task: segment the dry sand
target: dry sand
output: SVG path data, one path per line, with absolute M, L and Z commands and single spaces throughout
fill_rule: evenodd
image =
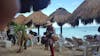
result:
M 16 46 L 14 46 L 10 48 L 4 48 L 0 47 L 0 56 L 50 56 L 50 51 L 46 50 L 45 51 L 43 46 L 41 46 L 36 45 L 32 48 L 27 48 L 29 49 L 25 50 L 21 53 L 16 53 L 17 49 L 18 50 Z M 57 52 L 56 50 L 55 55 L 56 56 L 72 56 L 72 51 L 66 48 L 63 48 L 63 49 L 62 53 Z M 83 53 L 77 52 L 74 52 L 78 54 L 80 53 L 81 54 Z M 80 56 L 81 56 L 82 55 L 80 55 Z

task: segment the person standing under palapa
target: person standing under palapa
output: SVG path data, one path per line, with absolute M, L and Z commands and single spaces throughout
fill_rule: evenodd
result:
M 53 42 L 53 37 L 52 37 L 54 33 L 55 35 L 55 31 L 53 27 L 51 22 L 49 21 L 47 21 L 47 27 L 46 32 L 46 36 L 48 39 L 48 41 L 51 53 L 51 56 L 54 56 L 54 49 L 53 44 L 54 40 Z
M 7 30 L 8 40 L 12 41 L 12 42 L 15 46 L 16 42 L 16 38 L 15 35 L 14 26 L 10 24 L 8 27 L 9 27 L 8 32 Z

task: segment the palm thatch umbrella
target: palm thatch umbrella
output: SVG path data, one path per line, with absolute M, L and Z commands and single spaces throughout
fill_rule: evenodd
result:
M 17 18 L 13 20 L 15 23 L 20 24 L 25 24 L 26 17 L 23 15 L 18 15 L 20 16 L 16 17 Z
M 81 18 L 82 23 L 85 24 L 92 23 L 94 19 L 95 19 L 97 23 L 100 23 L 100 18 L 99 20 L 100 16 L 100 7 L 99 9 L 100 4 L 100 0 L 86 0 L 73 12 L 72 16 L 69 17 L 70 22 L 73 26 L 73 24 L 76 25 L 74 24 L 78 25 L 78 23 L 77 23 L 79 18 L 80 20 Z M 75 22 L 76 20 L 77 22 Z
M 20 10 L 21 13 L 30 12 L 30 9 L 33 8 L 33 11 L 37 11 L 41 10 L 45 8 L 50 4 L 50 0 L 20 0 L 21 9 Z
M 71 14 L 66 10 L 63 8 L 59 8 L 49 16 L 49 19 L 56 21 L 57 23 L 60 27 L 61 35 L 62 33 L 62 29 L 63 23 L 64 25 L 67 19 Z
M 40 29 L 39 31 L 40 26 L 44 26 L 42 25 L 46 24 L 47 20 L 48 20 L 48 16 L 44 14 L 40 11 L 36 11 L 38 12 L 35 12 L 28 16 L 28 18 L 32 20 L 33 24 L 38 28 L 38 36 L 39 34 L 39 33 Z

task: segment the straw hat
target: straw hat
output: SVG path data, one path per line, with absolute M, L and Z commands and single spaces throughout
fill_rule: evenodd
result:
M 48 20 L 46 25 L 49 26 L 47 25 L 51 25 L 53 24 L 49 21 Z

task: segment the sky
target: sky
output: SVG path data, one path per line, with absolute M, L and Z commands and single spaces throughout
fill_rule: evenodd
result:
M 46 8 L 41 11 L 48 16 L 52 13 L 57 9 L 61 7 L 66 9 L 66 10 L 71 13 L 85 0 L 51 0 L 51 1 L 50 5 Z M 63 27 L 72 27 L 70 25 L 66 23 L 66 25 L 65 23 Z M 26 17 L 31 14 L 33 13 L 31 11 L 30 13 L 26 13 L 24 14 Z M 52 24 L 54 25 L 52 26 L 56 27 L 59 27 L 56 22 Z M 96 25 L 95 20 L 93 24 L 88 24 L 89 26 L 93 26 Z M 80 26 L 84 26 L 80 21 L 79 27 Z M 86 26 L 87 26 L 88 25 L 86 25 Z
M 49 6 L 43 10 L 42 10 L 45 14 L 49 16 L 49 15 L 57 9 L 61 7 L 64 8 L 71 13 L 85 0 L 51 0 L 51 2 Z

